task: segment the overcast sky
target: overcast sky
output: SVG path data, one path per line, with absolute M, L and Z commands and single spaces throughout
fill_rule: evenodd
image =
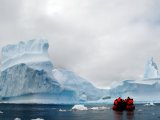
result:
M 53 61 L 54 65 L 72 70 L 81 76 L 91 81 L 96 86 L 105 88 L 114 82 L 126 79 L 139 79 L 143 78 L 144 63 L 149 58 L 153 56 L 158 64 L 160 64 L 160 0 L 0 0 L 0 50 L 5 45 L 23 40 L 37 39 L 42 38 L 48 39 L 50 45 L 49 52 L 50 56 Z

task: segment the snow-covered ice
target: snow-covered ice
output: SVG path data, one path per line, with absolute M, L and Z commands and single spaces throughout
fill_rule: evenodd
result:
M 84 110 L 88 110 L 88 108 L 86 106 L 82 105 L 74 105 L 72 108 L 72 110 L 78 111 L 77 110 L 83 111 Z

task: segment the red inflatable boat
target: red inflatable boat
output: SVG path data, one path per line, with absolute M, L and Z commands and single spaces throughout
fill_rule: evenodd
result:
M 129 111 L 133 111 L 135 108 L 134 102 L 133 99 L 132 99 L 128 97 L 127 99 L 123 100 L 123 99 L 119 97 L 120 98 L 118 98 L 114 100 L 114 104 L 112 108 L 114 110 L 121 111 L 125 110 Z

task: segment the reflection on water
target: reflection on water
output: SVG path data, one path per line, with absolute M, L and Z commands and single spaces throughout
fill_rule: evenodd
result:
M 126 119 L 126 115 L 127 116 L 127 120 L 134 120 L 134 111 L 114 111 L 114 119 L 117 120 L 122 120 Z
M 134 111 L 127 111 L 127 119 L 129 120 L 133 120 L 134 118 Z
M 123 118 L 123 111 L 114 111 L 114 116 L 115 120 L 122 120 Z

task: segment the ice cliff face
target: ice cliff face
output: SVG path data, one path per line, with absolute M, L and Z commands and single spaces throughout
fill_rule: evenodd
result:
M 57 81 L 53 79 L 52 70 L 54 68 L 52 63 L 48 56 L 48 48 L 49 46 L 47 41 L 45 40 L 28 40 L 30 41 L 22 42 L 17 43 L 19 44 L 12 45 L 8 45 L 3 48 L 2 49 L 2 62 L 1 66 L 0 85 L 0 96 L 3 97 L 7 97 L 18 96 L 26 94 L 31 94 L 49 92 L 54 93 L 60 91 L 60 85 Z
M 14 45 L 8 45 L 2 48 L 2 59 L 0 71 L 0 95 L 1 101 L 28 103 L 28 102 L 33 103 L 61 103 L 65 104 L 70 103 L 77 103 L 81 102 L 97 100 L 106 94 L 107 94 L 105 90 L 101 90 L 94 87 L 91 83 L 77 75 L 71 71 L 64 69 L 56 68 L 53 64 L 48 55 L 48 48 L 49 46 L 47 40 L 28 40 L 30 41 L 20 42 Z
M 46 92 L 56 93 L 59 91 L 60 91 L 59 83 L 56 80 L 52 79 L 52 76 L 49 76 L 47 72 L 43 69 L 35 69 L 30 67 L 23 63 L 20 63 L 20 64 L 13 66 L 8 69 L 5 70 L 1 72 L 0 83 L 0 93 L 1 97 L 19 96 L 25 94 L 43 93 Z
M 144 79 L 151 79 L 158 78 L 159 77 L 158 68 L 156 64 L 153 60 L 153 58 L 152 58 L 148 60 L 145 66 L 144 75 Z

